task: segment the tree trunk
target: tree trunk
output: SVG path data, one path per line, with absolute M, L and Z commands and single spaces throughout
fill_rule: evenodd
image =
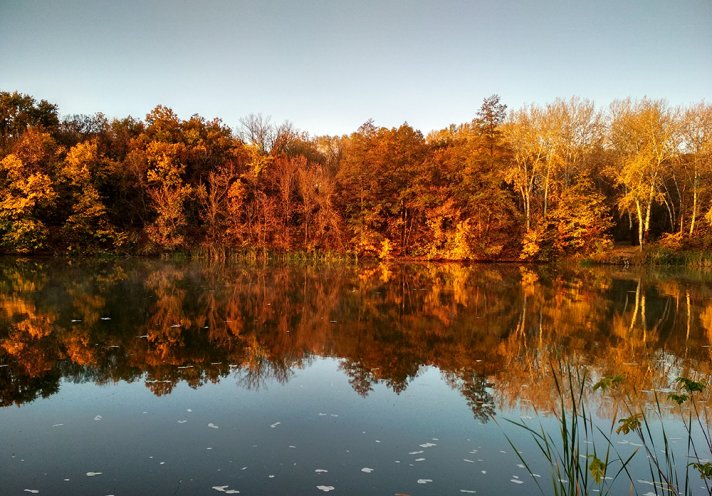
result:
M 693 189 L 693 202 L 691 218 L 690 223 L 689 236 L 692 237 L 694 232 L 696 217 L 697 210 L 698 194 L 696 180 Z
M 638 234 L 639 250 L 642 251 L 644 242 L 643 238 L 644 228 L 644 221 L 640 201 L 636 199 L 636 209 L 638 220 Z

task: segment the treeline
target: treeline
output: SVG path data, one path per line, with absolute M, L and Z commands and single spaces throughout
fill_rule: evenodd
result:
M 390 130 L 367 122 L 351 135 L 312 137 L 287 123 L 276 126 L 260 116 L 248 116 L 234 130 L 218 119 L 208 120 L 197 115 L 182 120 L 170 109 L 159 105 L 144 118 L 108 119 L 102 114 L 59 117 L 57 105 L 19 93 L 0 92 L 0 250 L 6 253 L 158 253 L 179 250 L 203 250 L 218 258 L 232 252 L 279 252 L 334 253 L 357 256 L 487 260 L 508 259 L 545 260 L 565 255 L 589 255 L 606 251 L 616 240 L 641 246 L 653 240 L 670 248 L 706 248 L 712 240 L 712 105 L 702 103 L 684 108 L 670 108 L 663 100 L 616 100 L 605 113 L 588 100 L 576 98 L 509 111 L 496 95 L 485 99 L 472 121 L 424 135 L 406 124 Z

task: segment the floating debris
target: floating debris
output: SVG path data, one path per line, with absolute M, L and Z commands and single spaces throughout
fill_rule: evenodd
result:
M 315 469 L 315 472 L 318 473 L 328 473 L 328 470 L 324 469 Z
M 282 423 L 278 421 L 270 425 L 270 428 L 274 429 L 275 428 L 281 424 Z
M 424 461 L 427 459 L 425 458 L 418 458 L 413 461 L 420 462 Z
M 183 419 L 184 420 L 178 420 L 177 422 L 178 424 L 182 424 L 187 423 L 187 420 Z
M 178 366 L 177 369 L 188 369 L 193 368 L 193 365 L 188 365 L 184 366 Z
M 226 486 L 212 486 L 212 489 L 219 492 L 225 492 L 225 490 L 229 488 L 229 485 L 224 485 Z
M 473 460 L 465 459 L 462 460 L 468 463 L 476 463 Z
M 103 420 L 103 417 L 101 415 L 97 415 L 94 417 L 94 421 L 99 421 Z
M 104 474 L 101 472 L 87 472 L 86 475 L 88 477 L 93 477 Z
M 510 482 L 517 484 L 522 484 L 525 482 L 519 479 L 511 479 Z
M 417 482 L 419 484 L 426 484 L 431 483 L 434 481 L 431 479 L 418 479 Z
M 174 324 L 169 327 L 171 328 L 178 328 L 182 327 L 181 324 Z
M 100 317 L 100 320 L 104 321 L 108 321 L 111 320 L 111 317 Z
M 317 485 L 316 488 L 324 492 L 329 492 L 334 490 L 336 488 L 333 486 Z
M 71 319 L 70 323 L 79 323 L 83 321 L 80 319 Z
M 211 422 L 211 423 L 208 424 L 208 427 L 214 429 L 219 429 L 219 426 Z
M 375 470 L 373 468 L 365 467 L 361 469 L 361 472 L 367 473 L 371 473 Z
M 423 452 L 425 451 L 421 450 L 419 451 L 413 451 L 408 453 L 409 455 L 413 455 L 425 453 Z
M 63 423 L 60 423 L 52 425 L 53 428 L 60 427 L 60 426 L 64 426 L 64 424 Z
M 460 492 L 463 493 L 471 494 L 475 494 L 478 492 L 474 490 L 472 490 L 460 489 Z
M 34 494 L 38 494 L 39 492 L 39 490 L 33 489 L 24 489 L 24 492 L 26 492 Z
M 419 446 L 423 448 L 428 448 L 432 447 L 437 446 L 436 444 L 428 442 L 429 443 L 420 444 Z

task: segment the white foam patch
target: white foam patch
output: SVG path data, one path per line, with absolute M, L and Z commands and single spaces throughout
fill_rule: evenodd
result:
M 270 428 L 275 428 L 281 424 L 281 422 L 277 421 L 279 422 L 276 422 L 270 425 Z
M 60 423 L 58 424 L 56 424 L 52 425 L 53 428 L 60 427 L 64 425 L 65 424 Z
M 208 424 L 208 427 L 214 429 L 219 429 L 219 426 L 211 422 L 211 423 Z
M 361 472 L 367 473 L 371 473 L 375 470 L 373 468 L 365 467 L 361 469 Z
M 462 460 L 468 463 L 476 463 L 473 460 L 465 459 Z
M 481 470 L 482 475 L 483 474 L 487 474 L 487 471 L 485 470 Z
M 184 420 L 178 420 L 177 422 L 178 424 L 182 424 L 187 423 L 187 420 L 183 419 Z
M 93 477 L 104 474 L 101 472 L 88 472 L 87 471 L 86 476 L 91 477 Z
M 212 486 L 212 489 L 219 492 L 225 492 L 225 491 L 229 486 L 230 485 L 227 485 L 223 486 Z
M 420 444 L 419 446 L 423 448 L 428 448 L 432 447 L 437 446 L 437 444 L 428 442 L 429 443 Z
M 97 415 L 94 417 L 94 421 L 99 421 L 103 420 L 103 417 L 101 415 Z
M 321 491 L 326 492 L 328 492 L 332 491 L 336 488 L 333 486 L 319 485 L 315 487 Z
M 431 479 L 418 479 L 417 482 L 419 484 L 426 484 L 431 483 L 434 481 Z
M 408 453 L 409 455 L 413 455 L 425 453 L 423 452 L 425 451 L 421 450 L 419 451 L 413 451 Z
M 276 477 L 275 476 L 274 474 L 270 474 L 269 476 L 268 474 L 268 478 L 272 479 Z

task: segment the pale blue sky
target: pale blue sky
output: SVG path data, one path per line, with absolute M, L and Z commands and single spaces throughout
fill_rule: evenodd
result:
M 497 92 L 510 107 L 575 95 L 590 98 L 603 107 L 616 98 L 627 96 L 665 98 L 674 105 L 712 100 L 712 0 L 472 0 L 468 1 L 426 0 L 221 0 L 0 0 L 0 90 L 17 90 L 59 104 L 61 114 L 103 112 L 112 117 L 143 116 L 158 103 L 172 107 L 182 118 L 197 113 L 208 118 L 219 117 L 234 128 L 240 117 L 254 112 L 271 116 L 274 123 L 286 120 L 313 134 L 338 134 L 351 132 L 370 117 L 379 125 L 394 126 L 406 121 L 423 132 L 470 120 L 485 97 Z

